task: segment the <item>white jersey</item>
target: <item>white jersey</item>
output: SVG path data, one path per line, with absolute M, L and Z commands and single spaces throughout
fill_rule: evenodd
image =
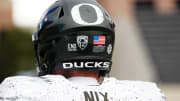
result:
M 74 80 L 69 80 L 59 75 L 46 75 L 48 76 L 36 77 L 32 77 L 20 76 L 7 78 L 0 86 L 0 101 L 165 101 L 165 97 L 164 96 L 157 87 L 154 83 L 145 82 L 139 81 L 121 81 L 117 80 L 114 78 L 105 78 L 102 84 L 98 84 L 92 83 L 87 80 L 83 81 L 79 80 L 78 82 L 70 82 Z

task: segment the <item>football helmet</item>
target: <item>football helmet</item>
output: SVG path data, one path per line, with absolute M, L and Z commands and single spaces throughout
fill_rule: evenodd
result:
M 98 4 L 96 0 L 58 0 L 47 9 L 39 22 L 38 27 L 35 33 L 33 34 L 32 39 L 33 39 L 38 71 L 39 75 L 52 74 L 53 71 L 62 70 L 98 70 L 100 75 L 101 76 L 105 76 L 111 70 L 111 66 L 112 62 L 111 63 L 112 54 L 114 46 L 115 34 L 114 30 L 115 26 L 106 10 L 99 4 Z

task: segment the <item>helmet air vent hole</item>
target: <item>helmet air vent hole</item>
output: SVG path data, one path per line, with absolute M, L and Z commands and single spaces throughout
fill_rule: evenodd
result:
M 62 7 L 59 15 L 59 19 L 60 18 L 64 16 L 64 11 Z

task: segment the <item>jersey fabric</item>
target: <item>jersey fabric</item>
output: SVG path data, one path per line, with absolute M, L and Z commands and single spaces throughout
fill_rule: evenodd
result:
M 120 81 L 114 78 L 105 78 L 103 82 L 101 84 L 90 82 L 91 80 L 88 81 L 88 79 L 83 81 L 81 80 L 73 80 L 73 78 L 70 78 L 69 80 L 64 77 L 60 75 L 45 75 L 47 76 L 36 77 L 32 77 L 20 76 L 12 77 L 5 79 L 3 83 L 0 86 L 0 101 L 165 101 L 165 96 L 161 93 L 159 88 L 157 88 L 156 84 L 147 82 L 137 81 Z

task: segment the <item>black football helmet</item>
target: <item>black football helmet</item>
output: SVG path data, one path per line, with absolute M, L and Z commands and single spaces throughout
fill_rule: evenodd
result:
M 105 76 L 111 69 L 111 64 L 112 52 L 114 47 L 115 33 L 114 31 L 115 25 L 112 21 L 106 10 L 102 8 L 100 4 L 98 4 L 96 0 L 58 0 L 53 4 L 49 7 L 42 17 L 39 23 L 37 30 L 32 37 L 34 44 L 38 72 L 40 76 L 48 74 L 52 74 L 53 71 L 60 70 L 99 70 L 100 76 Z

